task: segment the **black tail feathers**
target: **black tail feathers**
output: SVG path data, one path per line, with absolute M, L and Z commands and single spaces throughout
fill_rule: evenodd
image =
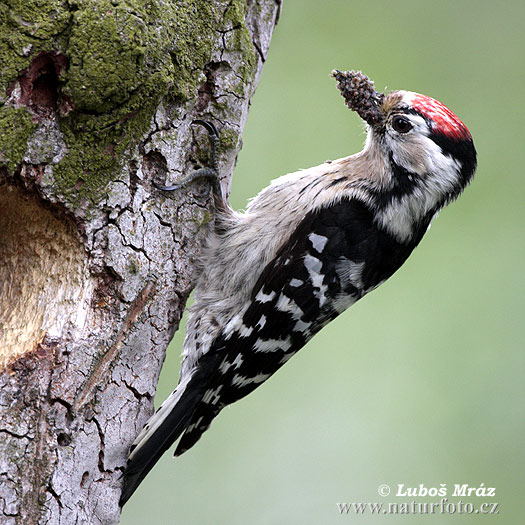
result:
M 168 448 L 176 441 L 191 423 L 196 409 L 217 370 L 219 355 L 215 352 L 208 352 L 199 361 L 197 367 L 189 378 L 180 382 L 177 388 L 152 417 L 146 425 L 131 448 L 129 459 L 124 474 L 124 483 L 120 503 L 121 507 L 126 503 L 149 472 Z M 178 455 L 187 450 L 189 446 L 182 451 L 178 451 Z

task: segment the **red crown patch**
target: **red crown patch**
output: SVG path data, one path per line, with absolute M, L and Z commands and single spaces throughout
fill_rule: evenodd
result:
M 438 101 L 425 95 L 415 94 L 412 102 L 412 106 L 423 115 L 432 120 L 435 124 L 434 131 L 455 139 L 470 139 L 471 137 L 469 130 L 457 116 L 447 107 Z

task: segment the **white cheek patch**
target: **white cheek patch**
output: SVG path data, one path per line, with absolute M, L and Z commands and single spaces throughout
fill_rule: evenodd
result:
M 427 164 L 429 175 L 424 179 L 425 187 L 434 198 L 435 202 L 439 201 L 445 194 L 451 192 L 458 182 L 458 177 L 462 167 L 462 163 L 450 156 L 444 155 L 440 147 L 430 139 L 428 139 L 434 151 L 429 155 Z M 430 210 L 434 206 L 429 206 L 427 211 Z
M 440 204 L 445 202 L 447 195 L 451 194 L 458 183 L 460 171 L 462 167 L 461 163 L 452 157 L 443 153 L 442 149 L 428 136 L 428 127 L 420 128 L 418 123 L 418 137 L 412 141 L 395 140 L 390 136 L 388 142 L 392 152 L 392 157 L 395 163 L 407 171 L 412 172 L 414 187 L 411 193 L 395 199 L 378 212 L 377 219 L 380 224 L 400 241 L 404 242 L 410 239 L 413 233 L 414 224 L 421 220 L 430 211 Z M 419 155 L 415 154 L 419 150 Z
M 388 130 L 386 134 L 386 141 L 389 149 L 392 153 L 392 158 L 395 164 L 416 175 L 423 175 L 427 172 L 425 161 L 425 155 L 421 154 L 417 155 L 418 151 L 423 152 L 426 150 L 425 139 L 428 140 L 428 129 L 426 121 L 420 115 L 405 115 L 411 122 L 413 129 L 406 134 L 400 134 L 392 130 Z

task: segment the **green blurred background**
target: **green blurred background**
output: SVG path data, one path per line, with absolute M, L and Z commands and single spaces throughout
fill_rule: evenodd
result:
M 339 317 L 271 379 L 244 400 L 224 410 L 197 446 L 176 461 L 167 453 L 123 510 L 122 524 L 300 524 L 377 523 L 377 516 L 339 515 L 336 502 L 438 502 L 439 498 L 379 497 L 380 484 L 435 487 L 446 482 L 451 502 L 454 483 L 497 488 L 495 498 L 462 498 L 477 505 L 484 501 L 499 502 L 499 516 L 466 515 L 384 516 L 384 523 L 524 523 L 525 426 L 524 399 L 524 232 L 523 195 L 525 190 L 523 112 L 525 57 L 525 1 L 399 1 L 393 2 L 286 0 L 244 133 L 244 144 L 233 179 L 231 201 L 237 209 L 277 176 L 360 151 L 365 137 L 358 117 L 347 110 L 330 74 L 332 68 L 364 70 L 380 89 L 406 89 L 428 94 L 449 106 L 469 127 L 478 150 L 479 166 L 475 179 L 460 200 L 443 211 L 411 258 L 391 280 Z M 177 382 L 183 331 L 171 343 L 159 384 L 157 404 L 165 398 Z

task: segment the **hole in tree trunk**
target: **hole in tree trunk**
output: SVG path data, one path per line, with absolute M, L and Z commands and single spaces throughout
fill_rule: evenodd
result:
M 57 443 L 61 446 L 68 446 L 71 442 L 72 440 L 70 435 L 64 433 L 60 433 L 57 437 Z
M 91 286 L 86 268 L 86 255 L 70 219 L 64 216 L 59 219 L 36 198 L 13 186 L 3 185 L 0 189 L 0 369 L 27 353 L 33 351 L 45 336 L 60 339 L 74 338 L 84 326 L 91 292 Z
M 28 106 L 38 118 L 52 116 L 59 108 L 62 115 L 66 115 L 72 108 L 72 102 L 70 98 L 62 94 L 60 88 L 60 76 L 67 67 L 67 58 L 62 54 L 56 51 L 51 51 L 37 54 L 32 60 L 28 67 L 20 71 L 18 77 L 8 88 L 6 92 L 9 103 L 16 106 L 21 105 Z

